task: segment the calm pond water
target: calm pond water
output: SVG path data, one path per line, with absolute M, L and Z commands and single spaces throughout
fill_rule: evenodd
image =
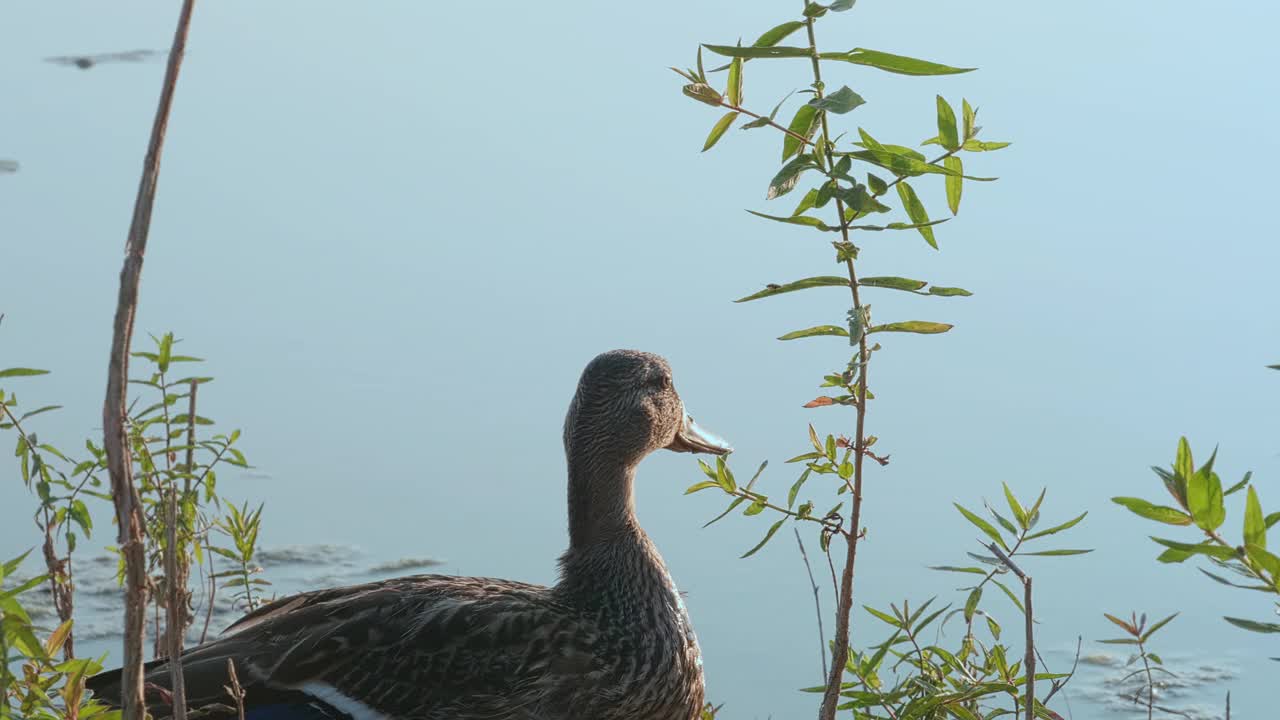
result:
M 741 306 L 728 302 L 770 283 L 833 272 L 827 238 L 749 218 L 741 208 L 781 212 L 763 200 L 779 144 L 763 130 L 731 134 L 708 155 L 697 154 L 716 114 L 682 96 L 668 65 L 690 63 L 697 41 L 733 42 L 789 18 L 785 3 L 626 3 L 595 14 L 570 5 L 409 3 L 317 8 L 227 0 L 199 7 L 174 111 L 144 279 L 138 338 L 172 329 L 218 379 L 201 393 L 202 412 L 243 433 L 252 473 L 225 472 L 220 489 L 228 497 L 266 503 L 263 546 L 306 550 L 262 563 L 281 591 L 395 574 L 386 564 L 435 557 L 441 571 L 550 582 L 566 539 L 560 424 L 580 368 L 600 350 L 633 346 L 667 355 L 686 403 L 702 423 L 733 442 L 739 475 L 770 459 L 761 488 L 784 493 L 796 474 L 781 461 L 805 450 L 809 422 L 823 432 L 849 432 L 849 413 L 801 408 L 848 352 L 835 338 L 777 343 L 784 331 L 843 320 L 843 296 L 823 289 Z M 1230 480 L 1252 469 L 1265 508 L 1280 509 L 1280 439 L 1275 430 L 1280 328 L 1272 286 L 1280 252 L 1260 218 L 1273 187 L 1263 162 L 1199 168 L 1204 155 L 1169 151 L 1208 138 L 1270 158 L 1279 147 L 1277 98 L 1256 91 L 1258 69 L 1280 65 L 1271 33 L 1280 11 L 1260 2 L 1179 15 L 1092 1 L 1052 7 L 1006 1 L 970 6 L 918 1 L 862 4 L 820 30 L 830 47 L 869 46 L 983 69 L 954 78 L 902 78 L 855 67 L 831 69 L 828 83 L 848 83 L 869 101 L 847 120 L 887 141 L 913 143 L 934 133 L 934 93 L 976 101 L 988 139 L 1016 142 L 967 168 L 1002 181 L 966 187 L 962 215 L 938 229 L 940 254 L 913 235 L 884 233 L 863 239 L 864 273 L 908 276 L 973 290 L 973 298 L 923 298 L 882 291 L 871 298 L 877 320 L 926 319 L 956 324 L 946 336 L 893 338 L 876 358 L 870 426 L 891 464 L 871 469 L 866 497 L 868 539 L 859 562 L 857 601 L 880 606 L 905 598 L 963 603 L 957 580 L 926 566 L 963 563 L 980 539 L 951 506 L 1000 500 L 1002 481 L 1026 498 L 1047 487 L 1045 523 L 1091 514 L 1053 547 L 1096 548 L 1089 556 L 1033 559 L 1041 643 L 1052 669 L 1066 668 L 1083 637 L 1081 674 L 1066 695 L 1074 719 L 1137 716 L 1115 702 L 1124 659 L 1096 641 L 1114 635 L 1102 612 L 1180 613 L 1156 645 L 1182 679 L 1164 693 L 1171 706 L 1218 712 L 1229 689 L 1235 718 L 1269 718 L 1275 641 L 1228 628 L 1221 615 L 1268 619 L 1270 602 L 1216 585 L 1190 567 L 1157 565 L 1151 526 L 1108 502 L 1113 495 L 1159 496 L 1149 465 L 1168 463 L 1182 434 Z M 137 0 L 110 6 L 5 5 L 0 24 L 21 29 L 0 46 L 0 157 L 21 161 L 20 172 L 0 176 L 0 366 L 47 367 L 54 375 L 9 384 L 27 405 L 64 404 L 35 425 L 42 439 L 72 450 L 97 434 L 118 267 L 162 65 L 112 63 L 81 72 L 40 58 L 166 45 L 174 12 Z M 767 527 L 762 516 L 700 527 L 723 506 L 712 494 L 681 495 L 700 476 L 689 458 L 661 453 L 641 467 L 638 508 L 687 597 L 707 660 L 710 691 L 732 718 L 809 718 L 818 666 L 811 592 L 793 540 L 783 535 L 751 560 L 736 559 Z M 11 463 L 0 465 L 0 556 L 31 546 L 30 502 Z M 766 109 L 799 83 L 795 64 L 751 62 L 746 102 Z M 113 612 L 99 584 L 86 632 L 110 648 Z M 856 642 L 879 640 L 877 623 L 859 613 Z M 985 602 L 1008 628 L 1018 623 L 998 594 Z M 1197 188 L 1214 170 L 1225 170 L 1225 194 Z M 942 188 L 919 182 L 926 204 L 942 213 Z M 111 540 L 105 512 L 96 539 Z

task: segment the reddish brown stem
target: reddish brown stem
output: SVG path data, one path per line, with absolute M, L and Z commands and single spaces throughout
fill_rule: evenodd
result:
M 859 383 L 857 391 L 856 428 L 854 443 L 854 467 L 850 527 L 845 536 L 847 550 L 845 564 L 842 570 L 839 595 L 837 603 L 833 656 L 818 720 L 833 720 L 839 700 L 841 687 L 849 653 L 850 629 L 857 550 L 861 534 L 861 510 L 863 490 L 863 461 L 866 454 L 865 432 L 867 373 L 869 364 L 868 349 L 865 333 L 861 333 L 858 342 Z M 810 17 L 806 21 L 815 87 L 821 88 L 821 74 L 814 29 L 814 20 Z M 850 284 L 854 312 L 861 317 L 862 309 L 856 270 L 852 258 L 847 258 L 845 262 Z M 845 205 L 839 197 L 835 199 L 842 239 L 847 247 L 849 243 L 849 224 L 845 219 Z M 824 138 L 830 137 L 826 114 L 821 112 L 821 125 Z M 829 149 L 826 167 L 833 167 Z M 816 97 L 821 98 L 823 94 L 819 88 Z

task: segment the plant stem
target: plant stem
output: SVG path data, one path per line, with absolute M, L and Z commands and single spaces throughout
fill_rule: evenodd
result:
M 1148 707 L 1148 720 L 1152 720 L 1154 709 L 1154 680 L 1144 642 L 1140 636 L 1138 641 L 1140 656 L 1142 660 L 1147 681 Z
M 828 675 L 826 660 L 825 637 L 825 631 L 823 627 L 822 614 L 820 602 L 820 592 L 813 575 L 804 545 L 798 530 L 793 525 L 793 531 L 795 535 L 802 558 L 806 568 L 813 592 L 819 633 L 819 645 L 822 674 L 824 678 Z
M 174 720 L 186 720 L 185 683 L 182 667 L 183 638 L 186 625 L 183 597 L 184 583 L 180 577 L 177 542 L 178 538 L 177 528 L 178 516 L 177 488 L 170 477 L 170 486 L 166 495 L 166 544 L 164 552 L 164 560 L 166 599 L 166 634 L 171 686 L 174 698 L 173 713 Z
M 1032 600 L 1032 577 L 1023 575 L 1024 589 L 1025 627 L 1026 657 L 1024 663 L 1024 667 L 1026 675 L 1025 706 L 1025 720 L 1035 720 L 1035 685 L 1036 659 L 1034 639 L 1034 626 Z
M 847 549 L 836 613 L 836 623 L 832 663 L 819 716 L 819 720 L 832 720 L 835 716 L 843 677 L 849 653 L 850 621 L 853 597 L 853 584 L 858 544 L 861 533 L 861 512 L 863 481 L 863 462 L 865 455 L 865 426 L 868 359 L 866 335 L 861 333 L 858 342 L 859 376 L 854 455 L 854 469 L 850 529 L 845 535 Z M 820 100 L 823 96 L 821 74 L 814 27 L 814 18 L 808 17 L 806 23 L 816 95 Z M 857 276 L 852 258 L 847 258 L 845 262 L 850 284 L 854 312 L 861 318 L 862 306 L 859 295 Z M 849 244 L 849 229 L 843 201 L 839 198 L 835 199 L 843 242 Z M 822 134 L 829 142 L 830 136 L 826 112 L 820 111 Z M 835 168 L 828 148 L 827 168 Z
M 771 120 L 769 120 L 766 124 L 781 131 L 785 134 L 800 142 L 803 145 L 812 145 L 813 141 L 794 131 Z M 766 117 L 751 111 L 722 99 L 719 105 L 739 113 L 744 114 L 756 119 L 762 119 Z
M 146 714 L 143 686 L 143 641 L 148 590 L 147 585 L 143 511 L 133 477 L 128 434 L 126 392 L 128 380 L 129 354 L 138 298 L 138 289 L 158 177 L 163 141 L 186 42 L 194 0 L 184 0 L 180 13 L 152 128 L 126 246 L 126 255 L 121 272 L 103 414 L 104 443 L 118 527 L 118 544 L 125 563 L 125 635 L 121 679 L 122 720 L 143 720 Z M 175 708 L 185 708 L 185 697 L 175 697 Z
M 1036 654 L 1034 640 L 1034 627 L 1032 578 L 1013 562 L 1010 556 L 1004 553 L 995 542 L 987 544 L 987 548 L 993 552 L 1019 579 L 1023 583 L 1024 589 L 1025 640 L 1026 646 L 1024 664 L 1025 680 L 1024 703 L 1026 720 L 1035 720 L 1035 690 Z

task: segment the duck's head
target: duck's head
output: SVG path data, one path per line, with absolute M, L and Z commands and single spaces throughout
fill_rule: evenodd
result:
M 665 359 L 655 354 L 632 350 L 614 350 L 599 355 L 588 364 L 583 373 L 566 419 L 564 435 L 566 449 L 571 457 L 579 453 L 591 456 L 593 460 L 635 464 L 651 452 L 659 449 L 722 455 L 732 450 L 726 442 L 696 425 L 685 409 L 674 387 L 670 367 Z

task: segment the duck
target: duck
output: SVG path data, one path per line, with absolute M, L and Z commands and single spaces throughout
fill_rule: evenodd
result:
M 613 350 L 596 356 L 583 370 L 564 421 L 563 440 L 567 463 L 568 549 L 560 556 L 558 581 L 551 587 L 496 578 L 422 574 L 344 587 L 304 592 L 272 601 L 243 616 L 212 641 L 185 650 L 181 656 L 189 717 L 193 720 L 555 720 L 697 720 L 705 707 L 703 660 L 686 605 L 659 552 L 636 518 L 633 488 L 638 464 L 656 450 L 722 455 L 732 451 L 726 442 L 695 423 L 675 389 L 670 364 L 659 355 L 635 350 Z M 148 709 L 154 718 L 171 717 L 170 668 L 164 659 L 147 664 L 144 676 Z M 92 676 L 86 684 L 101 701 L 118 707 L 122 677 L 119 669 Z M 239 703 L 229 696 L 231 662 L 244 695 Z

